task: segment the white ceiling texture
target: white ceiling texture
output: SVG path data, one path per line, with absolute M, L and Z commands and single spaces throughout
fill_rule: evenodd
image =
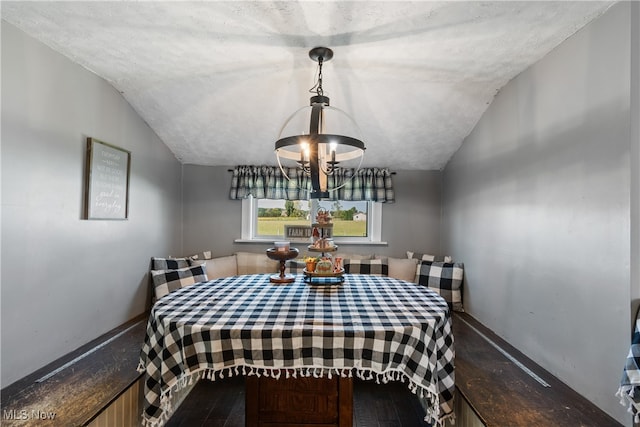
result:
M 398 169 L 441 170 L 476 124 L 499 90 L 510 80 L 611 6 L 612 2 L 409 1 L 310 1 L 110 2 L 1 2 L 2 18 L 101 77 L 114 86 L 183 163 L 207 165 L 276 164 L 274 148 L 281 126 L 294 111 L 308 104 L 318 65 L 308 57 L 308 51 L 317 45 L 333 48 L 334 58 L 323 66 L 323 88 L 332 105 L 350 114 L 360 126 L 367 149 L 363 166 Z

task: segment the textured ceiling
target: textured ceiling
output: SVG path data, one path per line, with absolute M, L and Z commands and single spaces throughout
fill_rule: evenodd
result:
M 394 169 L 441 170 L 475 125 L 502 86 L 608 8 L 613 2 L 512 2 L 344 1 L 298 2 L 294 1 L 170 2 L 1 2 L 2 18 L 110 82 L 123 96 L 183 163 L 210 165 L 275 164 L 274 143 L 285 120 L 297 109 L 308 104 L 317 64 L 309 59 L 308 50 L 316 45 L 333 48 L 335 57 L 323 66 L 324 90 L 332 105 L 349 113 L 360 126 L 367 147 L 364 166 L 388 166 Z

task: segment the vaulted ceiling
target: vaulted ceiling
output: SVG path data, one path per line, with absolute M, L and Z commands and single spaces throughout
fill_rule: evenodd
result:
M 308 52 L 314 45 L 332 47 L 335 57 L 323 67 L 323 85 L 332 105 L 350 114 L 360 126 L 367 148 L 363 166 L 386 166 L 396 169 L 442 170 L 503 86 L 611 6 L 612 2 L 574 2 L 384 1 L 312 1 L 115 2 L 1 2 L 2 18 L 111 83 L 183 163 L 207 165 L 275 164 L 274 145 L 282 125 L 293 112 L 309 103 L 309 89 L 314 85 L 317 64 L 309 59 Z

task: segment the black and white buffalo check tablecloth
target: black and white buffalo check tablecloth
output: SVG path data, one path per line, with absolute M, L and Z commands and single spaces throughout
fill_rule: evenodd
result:
M 263 375 L 278 378 L 282 375 L 303 376 L 352 376 L 386 382 L 392 380 L 403 381 L 426 402 L 426 421 L 438 426 L 452 414 L 454 385 L 454 353 L 450 314 L 446 302 L 439 296 L 425 287 L 391 278 L 367 275 L 345 275 L 345 282 L 338 285 L 306 284 L 300 275 L 294 284 L 278 285 L 269 283 L 269 275 L 249 275 L 230 277 L 197 284 L 176 291 L 158 300 L 152 309 L 138 369 L 145 374 L 145 392 L 144 424 L 154 426 L 164 424 L 171 414 L 170 395 L 198 377 L 212 379 L 232 375 Z
M 634 424 L 640 423 L 640 309 L 636 316 L 635 326 L 632 337 L 631 344 L 625 363 L 619 389 L 616 394 L 620 397 L 620 404 L 628 406 L 628 411 L 634 415 Z

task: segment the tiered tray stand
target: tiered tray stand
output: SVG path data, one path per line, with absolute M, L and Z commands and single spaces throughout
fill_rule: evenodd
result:
M 304 277 L 304 281 L 310 283 L 340 283 L 344 282 L 344 268 L 337 272 L 310 272 L 305 269 L 303 271 Z M 333 223 L 322 224 L 313 222 L 312 227 L 317 228 L 320 234 L 320 239 L 332 237 Z M 327 254 L 337 251 L 338 247 L 334 246 L 323 248 L 318 248 L 310 244 L 307 249 L 311 252 L 320 253 L 323 257 Z

